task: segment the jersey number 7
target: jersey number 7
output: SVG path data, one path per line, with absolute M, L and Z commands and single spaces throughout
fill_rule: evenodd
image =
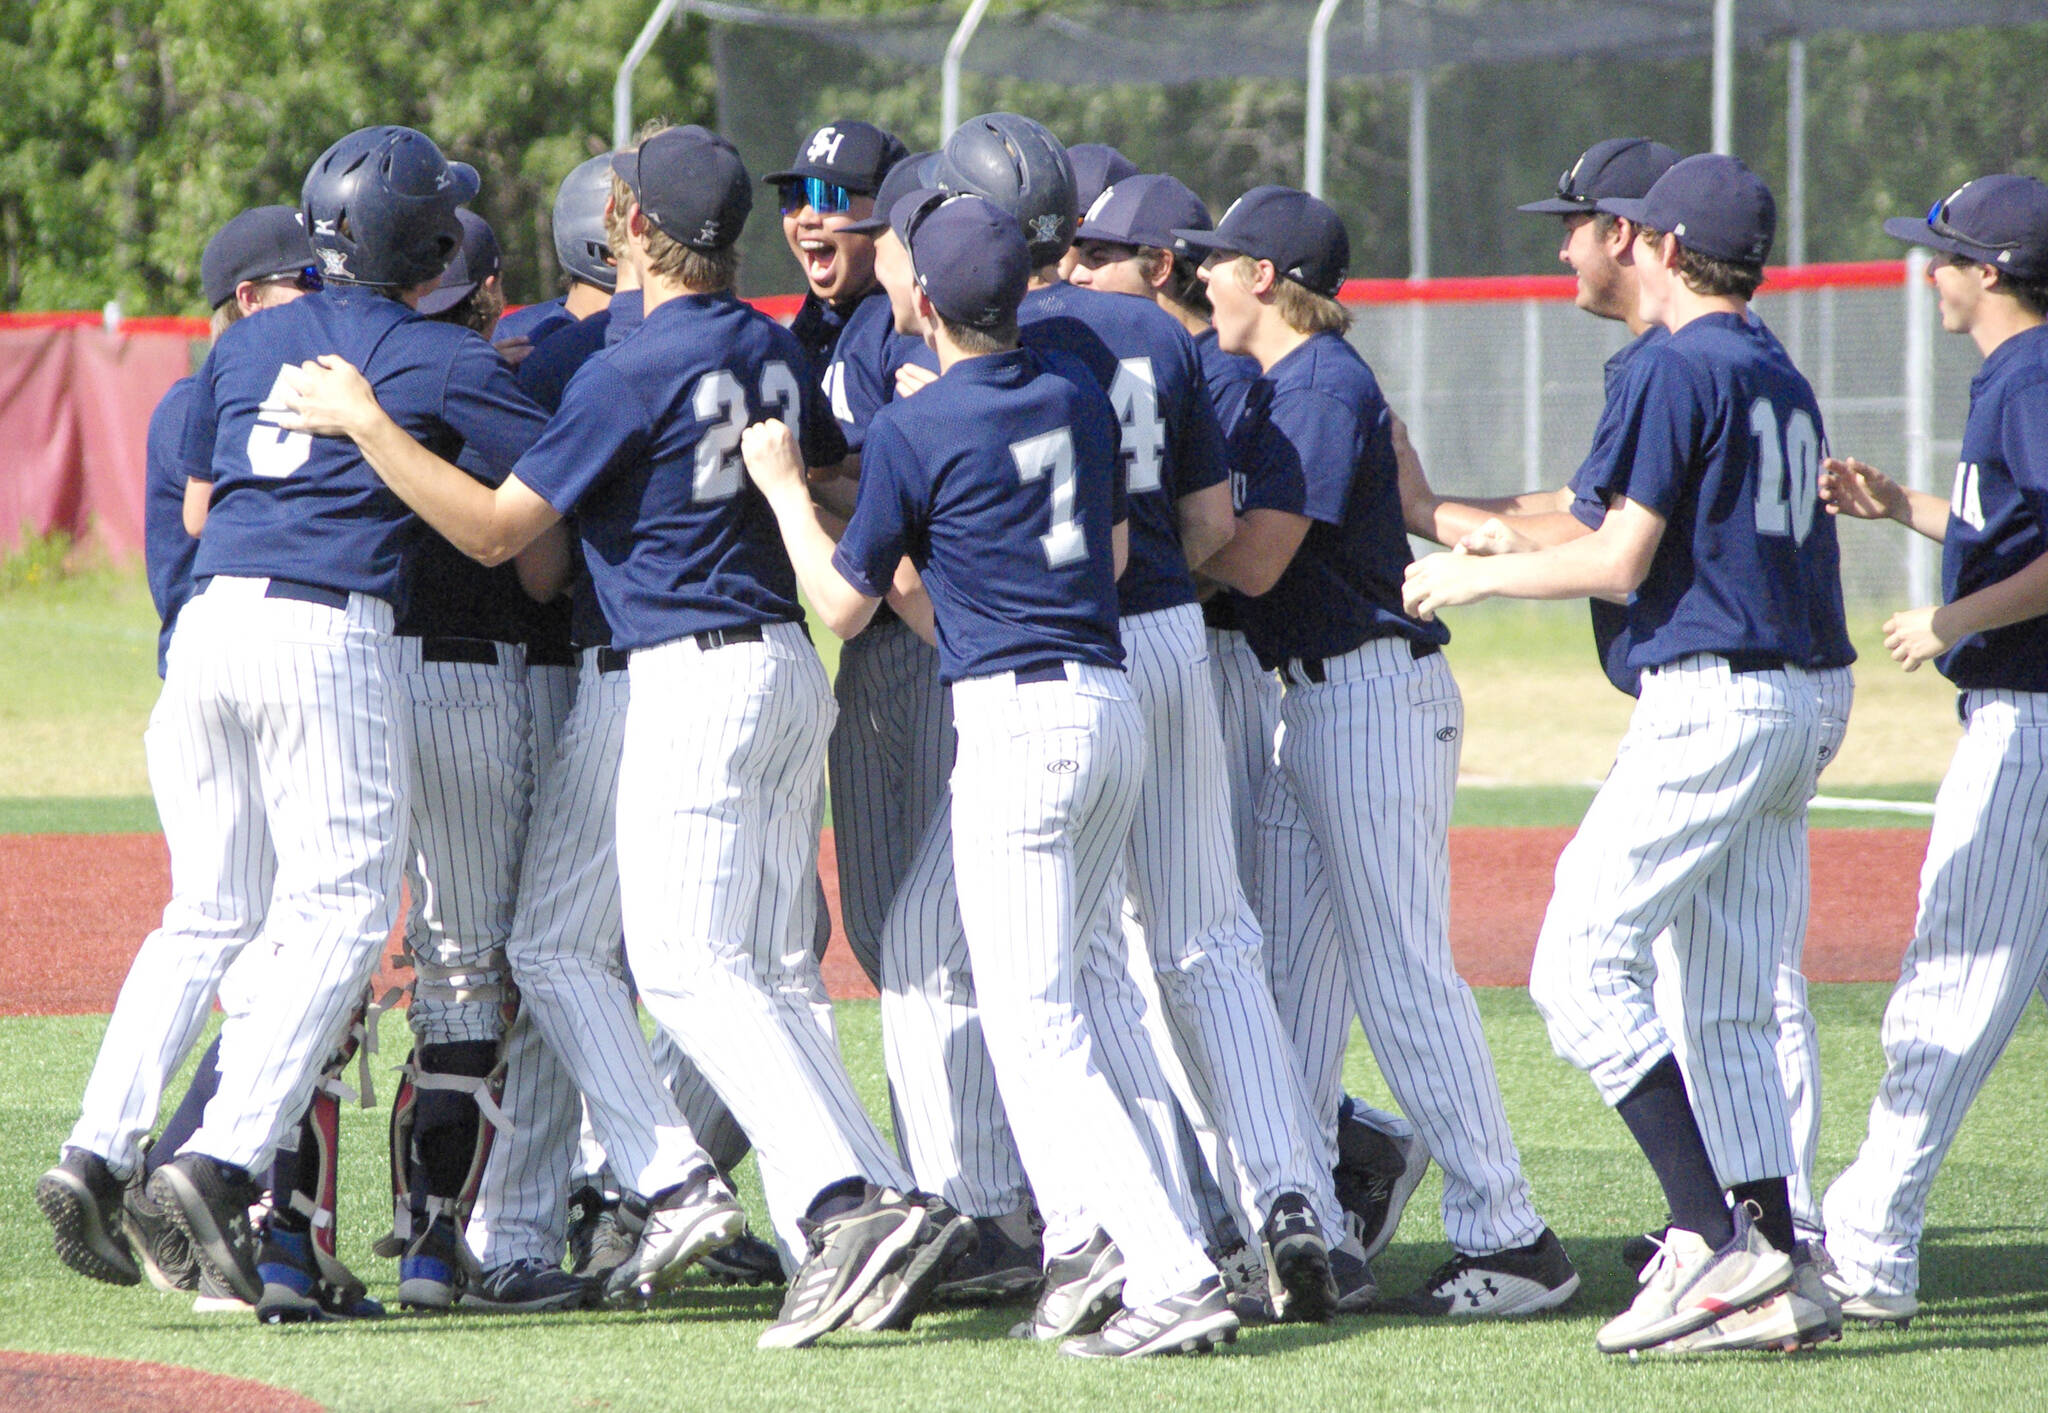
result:
M 1077 518 L 1075 457 L 1069 428 L 1064 427 L 1013 443 L 1010 450 L 1022 484 L 1031 486 L 1050 475 L 1050 529 L 1039 538 L 1050 568 L 1057 569 L 1084 559 L 1087 554 L 1085 533 Z

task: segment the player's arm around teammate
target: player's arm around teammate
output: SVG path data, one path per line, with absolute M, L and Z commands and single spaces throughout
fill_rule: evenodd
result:
M 1845 1313 L 1856 1319 L 1903 1322 L 1917 1312 L 1926 1207 L 1938 1170 L 1973 1099 L 1999 1057 L 2048 965 L 2048 917 L 2043 886 L 2042 745 L 2048 714 L 2048 555 L 2042 551 L 2048 473 L 2048 188 L 2030 176 L 1980 177 L 1935 204 L 1926 217 L 1890 219 L 1887 233 L 1938 252 L 1931 274 L 1944 329 L 1969 336 L 1985 358 L 1975 378 L 1950 500 L 1907 489 L 1855 459 L 1826 462 L 1821 491 L 1838 513 L 1895 520 L 1942 544 L 1943 603 L 1895 612 L 1885 625 L 1887 650 L 1908 672 L 1931 660 L 1959 688 L 1964 734 L 1938 794 L 1914 928 L 1882 1026 L 1886 1066 L 1856 1161 L 1827 1191 L 1823 1212 Z

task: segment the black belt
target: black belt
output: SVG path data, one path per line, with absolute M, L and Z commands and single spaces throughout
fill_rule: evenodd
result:
M 692 640 L 700 651 L 709 651 L 736 644 L 757 643 L 764 641 L 764 631 L 760 624 L 750 624 L 731 628 L 709 630 L 695 634 Z
M 528 643 L 527 648 L 527 659 L 529 667 L 574 667 L 576 659 L 574 649 L 557 641 L 544 644 Z
M 279 599 L 311 603 L 340 610 L 346 610 L 350 595 L 346 592 L 279 578 L 272 577 L 267 580 L 264 598 Z M 194 595 L 204 592 L 215 576 L 208 575 L 194 581 Z
M 1326 664 L 1339 654 L 1329 658 L 1298 658 L 1282 660 L 1278 668 L 1284 678 L 1290 678 L 1297 673 L 1309 685 L 1323 685 L 1327 680 Z M 1419 660 L 1438 654 L 1441 650 L 1440 645 L 1410 638 L 1407 642 L 1413 658 Z M 1382 639 L 1368 639 L 1368 643 Z
M 1056 659 L 1029 664 L 1014 671 L 1015 685 L 1024 685 L 1067 680 L 1067 662 Z
M 608 646 L 597 648 L 597 664 L 600 674 L 609 674 L 626 670 L 630 656 L 630 651 L 616 649 Z
M 1789 661 L 1784 656 L 1761 651 L 1737 651 L 1717 654 L 1725 660 L 1732 674 L 1744 674 L 1783 670 Z
M 1221 592 L 1200 604 L 1205 626 L 1221 630 L 1236 631 L 1240 628 L 1239 618 L 1235 611 L 1235 604 Z
M 448 636 L 420 636 L 421 658 L 424 663 L 465 663 L 496 666 L 500 661 L 497 642 L 491 640 Z

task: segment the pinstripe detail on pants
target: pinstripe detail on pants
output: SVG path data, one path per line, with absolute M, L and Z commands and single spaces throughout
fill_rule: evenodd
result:
M 1854 1163 L 1828 1188 L 1824 1203 L 1828 1249 L 1851 1286 L 1891 1295 L 1915 1293 L 1919 1282 L 1919 1248 L 1933 1182 L 1966 1114 L 2048 971 L 2048 830 L 2048 693 L 1972 689 L 1961 696 L 1966 729 L 1937 796 L 1915 927 L 1880 1031 L 1887 1066 L 1869 1114 L 1868 1131 Z

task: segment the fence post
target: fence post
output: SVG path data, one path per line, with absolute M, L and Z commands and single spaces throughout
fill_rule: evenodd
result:
M 1537 300 L 1524 300 L 1522 311 L 1523 352 L 1522 365 L 1524 490 L 1532 492 L 1541 489 L 1543 484 L 1542 429 L 1542 397 L 1543 375 L 1541 328 L 1541 306 Z
M 1931 493 L 1932 304 L 1926 288 L 1930 257 L 1925 248 L 1915 246 L 1906 260 L 1905 286 L 1904 409 L 1905 480 L 1910 488 Z M 1920 535 L 1902 536 L 1906 544 L 1908 600 L 1913 606 L 1934 602 L 1931 543 Z

